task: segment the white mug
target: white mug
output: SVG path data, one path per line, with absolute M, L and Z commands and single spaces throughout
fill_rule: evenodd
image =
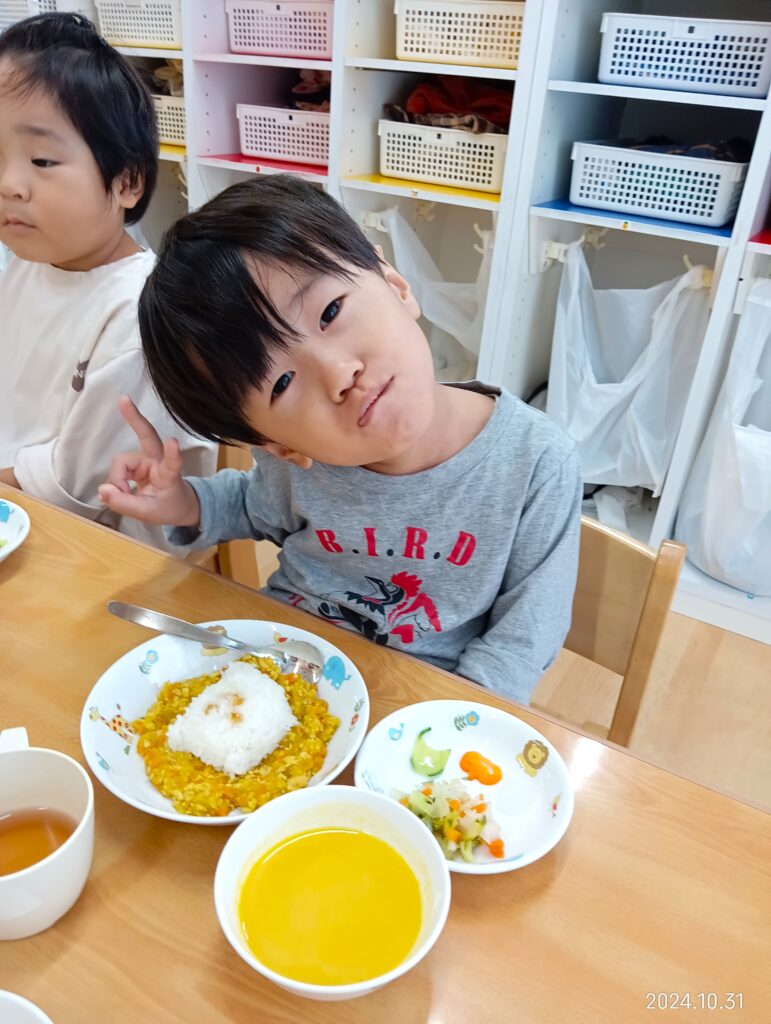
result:
M 75 830 L 61 846 L 48 856 L 24 869 L 0 877 L 0 939 L 20 939 L 37 933 L 51 926 L 71 908 L 81 893 L 92 862 L 94 827 L 94 800 L 92 782 L 83 767 L 67 755 L 49 749 L 29 747 L 26 730 L 17 727 L 0 733 L 0 814 L 32 807 L 47 807 L 61 812 L 78 822 Z

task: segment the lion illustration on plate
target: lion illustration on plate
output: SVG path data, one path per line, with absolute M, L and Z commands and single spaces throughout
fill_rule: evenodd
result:
M 520 764 L 525 772 L 531 777 L 535 777 L 537 772 L 547 762 L 549 751 L 545 744 L 537 740 L 530 740 L 525 745 L 522 752 L 517 756 L 517 760 Z

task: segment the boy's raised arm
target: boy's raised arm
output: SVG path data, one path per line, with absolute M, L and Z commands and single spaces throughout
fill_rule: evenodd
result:
M 289 523 L 287 467 L 272 456 L 268 456 L 248 472 L 224 468 L 211 477 L 187 477 L 186 482 L 195 492 L 200 510 L 200 520 L 194 528 L 180 527 L 166 532 L 171 543 L 186 546 L 191 545 L 199 549 L 236 539 L 270 540 L 281 546 L 287 535 L 297 528 L 297 524 Z M 272 472 L 266 471 L 265 462 L 274 467 Z

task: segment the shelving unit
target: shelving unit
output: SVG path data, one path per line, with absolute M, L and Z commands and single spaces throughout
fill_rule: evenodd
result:
M 673 609 L 678 612 L 765 643 L 769 643 L 769 622 L 771 618 L 771 598 L 754 596 L 720 582 L 706 575 L 686 560 L 677 594 L 673 603 Z
M 148 210 L 139 227 L 143 239 L 154 249 L 159 246 L 164 230 L 189 209 L 184 184 L 187 174 L 188 154 L 186 145 L 166 143 L 161 143 L 159 150 L 160 164 L 156 190 Z M 181 61 L 184 56 L 182 49 L 145 46 L 116 46 L 117 50 L 146 69 L 157 65 L 149 64 L 147 60 L 156 61 L 159 68 L 170 60 Z M 175 120 L 173 138 L 181 137 Z M 159 87 L 156 92 L 163 95 Z
M 179 49 L 168 49 L 153 47 L 133 47 L 117 46 L 116 49 L 124 55 L 131 57 L 141 57 L 156 58 L 161 60 L 168 59 L 183 59 L 184 55 L 184 51 Z
M 752 237 L 747 246 L 747 252 L 765 255 L 771 255 L 771 229 L 765 229 Z
M 486 350 L 491 347 L 506 286 L 506 246 L 500 243 L 510 234 L 528 113 L 529 85 L 535 63 L 542 10 L 541 0 L 527 3 L 517 68 L 488 68 L 396 59 L 396 21 L 391 0 L 349 0 L 337 3 L 334 60 L 340 70 L 333 72 L 332 110 L 342 111 L 334 147 L 337 157 L 330 169 L 332 178 L 338 182 L 337 194 L 354 213 L 364 209 L 367 202 L 375 201 L 375 209 L 396 203 L 410 220 L 448 280 L 471 281 L 477 276 L 480 256 L 474 250 L 474 224 L 496 233 L 479 354 L 479 366 L 484 362 Z M 396 101 L 427 75 L 446 75 L 489 80 L 499 86 L 510 83 L 513 88 L 513 101 L 501 195 L 381 177 L 378 171 L 378 140 L 374 126 L 384 103 Z M 443 221 L 441 230 L 429 231 L 429 225 L 414 221 L 415 203 L 435 203 L 435 219 Z
M 323 70 L 332 70 L 332 60 L 314 60 L 309 58 L 275 57 L 260 55 L 255 55 L 215 52 L 198 54 L 192 59 L 196 63 L 218 63 L 244 65 L 249 65 L 257 67 L 301 68 L 313 67 Z
M 186 147 L 167 144 L 161 144 L 159 154 L 160 159 L 175 162 L 183 163 L 187 158 Z
M 344 66 L 364 70 L 402 71 L 425 74 L 442 75 L 453 75 L 503 81 L 515 81 L 519 73 L 517 69 L 470 66 L 369 57 L 349 57 L 345 57 Z
M 460 189 L 436 184 L 417 182 L 412 183 L 399 179 L 387 177 L 379 174 L 345 177 L 340 180 L 341 188 L 354 189 L 420 200 L 436 202 L 475 209 L 497 211 L 501 205 L 499 197 L 486 193 Z
M 188 131 L 187 166 L 190 208 L 195 208 L 225 187 L 250 175 L 290 171 L 327 188 L 361 220 L 366 213 L 397 205 L 432 252 L 441 272 L 450 280 L 473 282 L 479 270 L 481 256 L 473 247 L 478 241 L 473 225 L 505 235 L 511 216 L 527 113 L 528 90 L 514 87 L 519 75 L 529 76 L 537 48 L 541 9 L 540 0 L 529 5 L 524 26 L 519 69 L 474 67 L 395 60 L 395 19 L 392 0 L 336 0 L 331 61 L 230 53 L 224 0 L 182 0 L 183 58 Z M 377 123 L 384 103 L 399 100 L 427 75 L 449 74 L 487 80 L 514 89 L 512 127 L 501 195 L 384 177 L 379 173 Z M 307 67 L 332 71 L 329 166 L 325 168 L 240 156 L 235 103 L 282 103 L 297 70 Z M 486 345 L 503 290 L 506 249 L 494 247 L 481 349 Z M 388 238 L 372 236 L 389 253 Z M 468 357 L 467 372 L 474 372 L 474 357 Z
M 627 86 L 591 82 L 553 79 L 548 82 L 548 91 L 553 92 L 565 92 L 579 94 L 622 98 L 639 101 L 641 100 L 664 103 L 677 103 L 726 109 L 764 111 L 766 99 L 726 96 L 681 91 Z
M 196 158 L 196 165 L 234 171 L 261 174 L 281 173 L 290 172 L 302 178 L 322 184 L 327 184 L 328 176 L 324 168 L 318 166 L 300 164 L 284 161 L 265 159 L 258 159 L 237 153 L 218 156 L 200 156 Z
M 602 210 L 593 210 L 572 204 L 567 200 L 560 199 L 536 204 L 530 210 L 531 218 L 535 220 L 541 219 L 554 220 L 564 223 L 572 223 L 648 235 L 659 238 L 675 239 L 726 248 L 730 243 L 733 230 L 731 226 L 720 228 L 706 228 L 701 226 L 630 214 L 623 214 Z M 530 232 L 536 233 L 540 230 L 537 224 Z
M 291 171 L 330 190 L 358 220 L 396 206 L 411 224 L 448 281 L 474 282 L 480 267 L 476 228 L 495 234 L 478 357 L 463 352 L 465 372 L 504 386 L 523 398 L 547 378 L 560 271 L 557 265 L 544 269 L 544 244 L 575 241 L 589 227 L 606 229 L 604 250 L 587 254 L 599 287 L 647 287 L 683 273 L 683 255 L 714 270 L 710 309 L 672 461 L 659 501 L 629 521 L 629 532 L 654 545 L 672 533 L 680 498 L 724 371 L 746 292 L 753 276 L 771 274 L 771 205 L 771 102 L 759 99 L 597 83 L 601 22 L 604 11 L 771 21 L 771 3 L 757 0 L 527 0 L 518 69 L 489 68 L 397 60 L 393 0 L 335 0 L 332 59 L 327 60 L 230 54 L 224 0 L 182 0 L 183 49 L 122 48 L 129 56 L 182 59 L 184 70 L 187 147 L 163 147 L 162 185 L 144 223 L 152 245 L 171 219 L 250 175 Z M 576 141 L 663 133 L 709 138 L 744 135 L 756 141 L 734 224 L 716 229 L 578 207 L 568 201 L 572 144 Z M 513 88 L 513 105 L 501 195 L 387 178 L 379 173 L 377 123 L 384 103 L 401 101 L 426 75 L 455 75 Z M 331 71 L 330 159 L 327 168 L 240 156 L 236 103 L 283 103 L 299 69 L 314 68 Z M 687 567 L 674 607 L 699 618 L 771 643 L 771 599 L 750 598 Z M 184 201 L 173 174 L 177 162 L 186 170 L 188 199 Z M 387 237 L 367 227 L 388 258 L 393 256 Z
M 527 129 L 512 228 L 506 239 L 509 249 L 506 276 L 512 284 L 501 305 L 492 343 L 480 361 L 480 376 L 499 381 L 522 396 L 547 379 L 560 270 L 545 266 L 544 247 L 550 240 L 565 243 L 578 239 L 588 226 L 606 228 L 603 252 L 586 251 L 598 287 L 647 287 L 683 273 L 683 255 L 714 270 L 710 310 L 668 474 L 655 510 L 628 522 L 629 532 L 653 545 L 672 535 L 681 495 L 722 379 L 744 294 L 754 275 L 771 272 L 771 234 L 757 234 L 767 221 L 771 191 L 771 117 L 769 100 L 601 84 L 597 82 L 602 14 L 606 11 L 771 21 L 771 7 L 757 0 L 618 0 L 561 0 L 543 4 L 537 58 L 530 86 Z M 696 141 L 740 135 L 754 139 L 754 150 L 734 224 L 717 229 L 577 207 L 567 201 L 573 141 L 642 136 L 663 133 Z M 689 564 L 675 602 L 676 610 L 771 643 L 771 599 L 751 598 L 708 577 Z

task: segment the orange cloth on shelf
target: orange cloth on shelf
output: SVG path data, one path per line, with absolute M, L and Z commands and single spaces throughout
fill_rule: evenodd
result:
M 474 114 L 491 122 L 504 130 L 508 131 L 512 105 L 512 92 L 483 80 L 443 75 L 436 76 L 418 86 L 410 95 L 406 104 L 406 111 L 415 114 L 443 113 L 456 114 Z

